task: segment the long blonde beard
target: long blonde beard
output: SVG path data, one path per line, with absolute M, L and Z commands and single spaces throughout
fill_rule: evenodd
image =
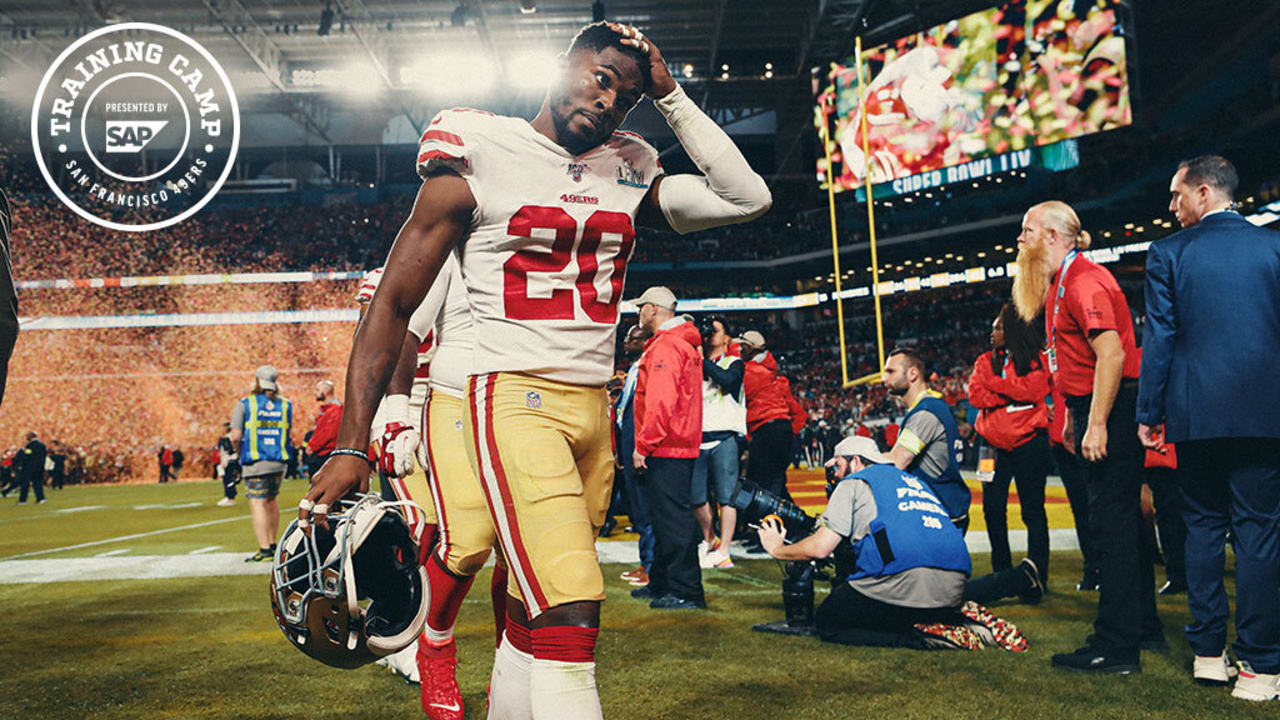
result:
M 1041 311 L 1044 306 L 1052 270 L 1050 266 L 1048 247 L 1024 245 L 1020 249 L 1016 260 L 1017 270 L 1012 289 L 1012 299 L 1020 317 L 1028 323 L 1032 322 Z

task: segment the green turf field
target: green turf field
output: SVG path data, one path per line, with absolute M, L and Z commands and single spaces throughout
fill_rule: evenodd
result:
M 194 567 L 220 557 L 227 568 L 254 549 L 243 499 L 237 508 L 215 508 L 221 487 L 209 481 L 166 485 L 72 488 L 48 494 L 48 504 L 17 506 L 12 497 L 0 502 L 0 592 L 8 628 L 0 640 L 0 718 L 336 718 L 420 718 L 416 690 L 376 666 L 345 672 L 321 666 L 292 648 L 273 624 L 264 574 L 14 584 L 15 574 L 78 558 L 91 569 L 144 555 L 143 565 Z M 1074 649 L 1088 632 L 1096 595 L 1071 590 L 1081 568 L 1075 552 L 1056 553 L 1050 579 L 1053 591 L 1040 606 L 998 605 L 995 611 L 1017 623 L 1033 644 L 1030 653 L 1015 655 L 990 649 L 979 652 L 922 652 L 836 647 L 809 640 L 752 633 L 750 624 L 780 618 L 779 569 L 771 560 L 745 561 L 732 570 L 704 572 L 709 612 L 659 613 L 630 598 L 617 564 L 604 567 L 609 600 L 604 606 L 597 675 L 606 716 L 613 718 L 1054 718 L 1145 718 L 1276 717 L 1280 704 L 1260 706 L 1230 699 L 1228 689 L 1201 689 L 1188 678 L 1191 654 L 1180 630 L 1188 618 L 1183 595 L 1160 604 L 1172 651 L 1166 654 L 1144 653 L 1144 675 L 1124 677 L 1091 677 L 1061 673 L 1048 667 L 1051 653 Z M 459 679 L 471 717 L 482 717 L 493 643 L 485 570 L 463 610 L 457 630 L 460 649 Z M 285 484 L 280 503 L 287 508 L 302 495 L 302 482 Z M 977 556 L 974 567 L 985 572 L 986 557 Z

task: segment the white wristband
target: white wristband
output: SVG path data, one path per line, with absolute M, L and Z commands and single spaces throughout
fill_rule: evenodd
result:
M 412 426 L 410 409 L 409 408 L 409 395 L 404 394 L 386 395 L 383 401 L 384 408 L 384 423 L 397 422 Z

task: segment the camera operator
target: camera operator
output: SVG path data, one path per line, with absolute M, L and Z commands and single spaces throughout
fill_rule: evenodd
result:
M 702 533 L 702 541 L 699 546 L 699 557 L 702 568 L 733 568 L 729 552 L 737 520 L 737 511 L 730 501 L 739 480 L 741 445 L 746 433 L 746 408 L 743 390 L 744 361 L 728 352 L 731 338 L 724 319 L 715 315 L 704 320 L 701 332 L 703 337 L 702 434 L 699 456 L 693 470 L 692 499 L 694 513 Z M 710 498 L 712 494 L 719 505 L 720 535 L 717 540 L 714 531 Z
M 975 622 L 991 630 L 996 642 L 1003 644 L 1012 626 L 995 618 L 977 604 L 962 604 L 971 565 L 962 532 L 950 522 L 950 515 L 924 481 L 895 467 L 870 438 L 851 436 L 837 444 L 832 462 L 838 481 L 815 533 L 791 545 L 784 544 L 785 530 L 773 516 L 763 519 L 759 531 L 760 542 L 768 553 L 779 560 L 798 562 L 827 558 L 846 537 L 851 541 L 856 566 L 845 582 L 838 583 L 815 613 L 815 625 L 821 640 L 843 644 L 924 649 L 955 646 L 974 650 L 984 644 L 987 633 L 972 629 Z

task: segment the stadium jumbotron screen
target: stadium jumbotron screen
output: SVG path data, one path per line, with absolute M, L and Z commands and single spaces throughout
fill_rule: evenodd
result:
M 863 52 L 869 67 L 867 121 L 872 183 L 880 183 L 971 162 L 986 157 L 1025 150 L 1092 133 L 1128 125 L 1132 122 L 1124 41 L 1112 0 L 1090 3 L 1085 14 L 1075 12 L 1083 4 L 1072 0 L 1028 0 L 978 12 Z M 819 135 L 827 142 L 836 175 L 836 192 L 861 187 L 867 169 L 859 125 L 859 86 L 855 59 L 849 58 L 846 65 L 832 64 L 824 86 L 816 88 L 815 126 L 830 129 Z M 818 156 L 817 181 L 825 190 L 828 176 L 825 155 Z

